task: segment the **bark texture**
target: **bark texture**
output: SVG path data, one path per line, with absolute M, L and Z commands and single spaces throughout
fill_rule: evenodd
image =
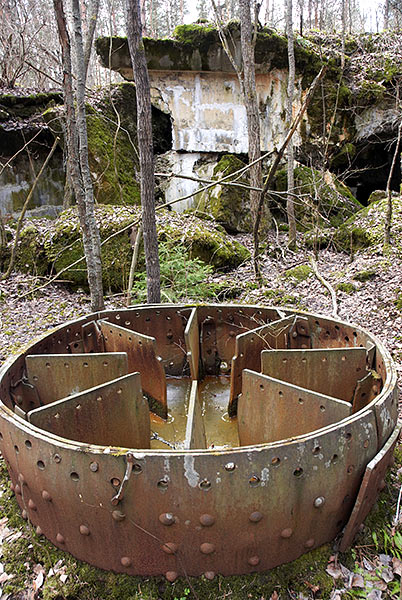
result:
M 73 0 L 73 13 L 76 44 L 81 43 L 77 56 L 77 95 L 74 94 L 70 39 L 66 24 L 66 20 L 62 0 L 53 0 L 62 54 L 63 72 L 63 89 L 66 114 L 66 140 L 69 170 L 77 203 L 88 275 L 88 280 L 91 298 L 91 307 L 93 311 L 104 309 L 99 230 L 96 224 L 94 212 L 94 202 L 92 186 L 88 163 L 86 122 L 85 113 L 85 70 L 83 52 L 79 6 L 77 0 Z
M 160 272 L 155 214 L 155 198 L 154 163 L 152 130 L 150 88 L 144 47 L 142 36 L 140 5 L 140 0 L 126 0 L 127 34 L 136 88 L 137 110 L 137 129 L 141 179 L 141 192 L 142 218 L 144 245 L 147 279 L 147 298 L 150 303 L 160 303 Z
M 288 58 L 289 68 L 287 94 L 287 118 L 288 128 L 290 129 L 293 119 L 293 107 L 295 84 L 295 62 L 294 47 L 293 20 L 292 16 L 293 12 L 292 0 L 286 0 L 286 20 L 288 47 Z M 294 248 L 296 244 L 296 227 L 294 203 L 294 146 L 293 137 L 289 141 L 287 153 L 287 176 L 288 182 L 287 211 L 287 215 L 289 227 L 289 231 L 288 244 L 290 248 Z
M 260 123 L 257 98 L 255 76 L 254 49 L 255 43 L 253 37 L 251 14 L 249 0 L 240 0 L 241 38 L 241 44 L 243 64 L 243 81 L 248 131 L 248 148 L 249 162 L 252 163 L 260 158 L 261 154 L 260 145 Z M 262 171 L 261 162 L 257 161 L 250 169 L 250 186 L 256 188 L 262 188 Z M 250 192 L 250 206 L 253 223 L 256 222 L 259 209 L 261 192 L 254 190 Z M 257 248 L 254 242 L 254 252 L 253 263 L 255 275 L 258 276 L 258 239 Z

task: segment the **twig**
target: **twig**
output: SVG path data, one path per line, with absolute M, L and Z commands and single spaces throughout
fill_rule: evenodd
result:
M 131 298 L 131 291 L 133 286 L 134 276 L 138 259 L 140 245 L 142 234 L 142 225 L 140 225 L 138 229 L 135 241 L 130 269 L 128 286 L 127 293 L 127 306 L 131 305 L 130 304 Z
M 337 302 L 336 293 L 334 289 L 320 274 L 318 270 L 317 264 L 314 258 L 311 256 L 310 261 L 315 275 L 322 285 L 327 288 L 330 293 L 332 302 L 332 315 L 334 318 L 338 318 L 338 307 Z
M 30 190 L 25 201 L 17 222 L 16 232 L 15 235 L 14 242 L 11 253 L 10 262 L 6 272 L 0 280 L 8 279 L 12 271 L 15 261 L 16 253 L 22 226 L 25 214 L 28 208 L 29 203 L 31 199 L 36 188 L 38 182 L 40 178 L 47 166 L 58 144 L 60 138 L 56 137 L 52 147 L 37 176 L 36 177 Z

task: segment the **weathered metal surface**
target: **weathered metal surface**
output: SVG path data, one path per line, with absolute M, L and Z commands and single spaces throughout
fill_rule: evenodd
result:
M 127 374 L 127 354 L 122 352 L 113 353 L 87 354 L 74 354 L 68 355 L 62 354 L 28 355 L 25 360 L 28 378 L 29 382 L 36 387 L 42 406 L 78 392 L 101 384 Z
M 143 391 L 148 398 L 150 409 L 164 419 L 167 415 L 167 402 L 166 377 L 160 357 L 156 353 L 156 343 L 155 338 L 148 336 L 102 320 L 99 320 L 98 325 L 103 335 L 105 350 L 109 352 L 126 352 L 128 359 L 128 372 L 140 372 Z
M 139 373 L 133 373 L 122 377 L 110 382 L 57 401 L 32 411 L 28 413 L 28 420 L 37 427 L 59 436 L 85 443 L 107 446 L 114 446 L 130 448 L 150 448 L 150 421 L 148 404 L 142 394 L 141 382 Z
M 261 351 L 268 349 L 288 348 L 291 332 L 297 335 L 292 339 L 295 340 L 298 334 L 296 326 L 297 317 L 291 316 L 260 327 L 236 336 L 236 341 L 235 354 L 232 360 L 230 397 L 228 410 L 230 415 L 235 416 L 237 409 L 237 401 L 238 397 L 241 392 L 242 380 L 242 373 L 245 368 L 259 372 L 261 371 Z M 303 341 L 306 341 L 304 334 Z
M 384 488 L 385 484 L 384 478 L 388 467 L 392 458 L 396 444 L 398 440 L 400 432 L 400 425 L 393 432 L 389 439 L 381 450 L 369 463 L 366 468 L 361 486 L 349 520 L 346 525 L 341 541 L 339 549 L 343 552 L 351 545 L 361 523 L 365 520 L 378 496 L 379 492 Z
M 229 377 L 237 334 L 257 328 L 280 317 L 275 309 L 229 306 L 197 307 L 202 361 L 207 378 L 190 384 L 184 334 L 193 306 L 146 306 L 114 312 L 108 311 L 89 316 L 57 329 L 30 347 L 29 355 L 57 354 L 61 361 L 81 339 L 90 357 L 96 356 L 84 333 L 86 324 L 102 319 L 156 338 L 156 355 L 161 355 L 166 373 L 176 377 L 168 379 L 168 420 L 163 420 L 151 413 L 151 434 L 157 433 L 161 439 L 152 438 L 151 447 L 137 450 L 98 446 L 66 439 L 34 426 L 12 411 L 14 405 L 32 410 L 39 401 L 21 382 L 27 377 L 24 354 L 8 361 L 0 371 L 0 449 L 7 462 L 17 500 L 34 526 L 54 543 L 75 556 L 100 567 L 129 574 L 156 575 L 164 573 L 171 582 L 179 575 L 228 574 L 264 571 L 333 539 L 349 519 L 367 465 L 384 445 L 396 424 L 396 373 L 382 344 L 360 329 L 335 320 L 287 311 L 288 317 L 306 319 L 312 348 L 368 348 L 371 341 L 375 348 L 372 367 L 378 376 L 378 393 L 367 407 L 317 431 L 256 446 L 238 447 L 237 422 L 225 413 L 229 395 Z M 206 448 L 184 449 L 187 420 L 192 415 L 204 425 Z M 198 386 L 201 415 L 191 408 L 190 386 Z M 290 436 L 295 418 L 291 414 L 288 431 Z M 203 445 L 194 435 L 190 445 Z M 115 410 L 111 418 L 120 419 Z M 78 355 L 68 355 L 74 361 Z
M 376 381 L 372 373 L 370 371 L 367 375 L 358 381 L 354 392 L 352 404 L 353 404 L 353 413 L 357 412 L 367 406 L 378 394 L 378 386 L 376 385 Z
M 322 428 L 342 420 L 351 414 L 351 407 L 349 403 L 295 386 L 252 371 L 244 370 L 242 392 L 238 402 L 238 426 L 240 446 L 268 443 L 305 434 Z
M 187 321 L 193 308 L 174 305 L 159 305 L 157 306 L 143 306 L 130 309 L 114 311 L 105 311 L 99 314 L 99 318 L 148 336 L 156 338 L 156 354 L 161 357 L 163 366 L 167 375 L 174 376 L 184 376 L 188 374 L 188 367 L 184 334 Z
M 330 349 L 290 350 L 280 350 L 275 352 L 268 350 L 263 351 L 261 355 L 262 372 L 269 376 L 277 378 L 310 390 L 350 402 L 352 402 L 354 393 L 357 383 L 366 373 L 366 358 L 367 354 L 365 348 L 332 348 Z
M 191 376 L 193 380 L 198 380 L 199 374 L 200 350 L 200 340 L 198 322 L 197 308 L 194 308 L 191 313 L 185 329 L 184 335 L 186 344 L 187 354 L 187 358 L 190 368 Z
M 306 317 L 297 317 L 291 327 L 288 335 L 289 339 L 288 344 L 289 348 L 298 349 L 296 348 L 304 349 L 311 348 L 312 344 L 310 329 L 310 323 Z
M 228 574 L 267 570 L 331 539 L 340 531 L 348 518 L 366 464 L 375 454 L 377 446 L 373 414 L 368 412 L 344 426 L 331 428 L 309 439 L 304 438 L 254 451 L 249 449 L 224 452 L 135 453 L 132 475 L 117 506 L 111 503 L 126 473 L 125 457 L 89 451 L 77 452 L 63 440 L 56 444 L 45 436 L 33 437 L 31 431 L 23 425 L 16 430 L 0 424 L 3 439 L 0 448 L 9 460 L 14 487 L 21 479 L 23 495 L 15 495 L 33 523 L 57 546 L 86 561 L 104 568 L 132 574 L 156 574 L 174 571 L 181 575 L 199 575 L 207 571 Z M 173 555 L 165 552 L 162 546 L 174 543 L 178 550 Z M 169 527 L 162 522 L 165 515 L 173 515 L 174 521 Z M 81 525 L 89 531 L 88 535 L 81 534 Z M 257 555 L 260 561 L 249 561 Z
M 193 380 L 191 389 L 187 420 L 186 435 L 184 447 L 186 449 L 201 449 L 206 447 L 206 442 L 204 426 L 202 415 L 201 407 L 198 395 L 198 382 Z
M 82 326 L 82 336 L 84 351 L 88 353 L 94 353 L 105 352 L 105 348 L 104 341 L 102 334 L 95 320 L 91 322 L 87 323 Z

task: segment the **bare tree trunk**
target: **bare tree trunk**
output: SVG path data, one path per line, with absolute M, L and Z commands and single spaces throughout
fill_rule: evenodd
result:
M 243 77 L 248 133 L 248 152 L 249 162 L 252 163 L 261 157 L 260 144 L 260 123 L 256 90 L 254 54 L 254 47 L 255 43 L 253 39 L 252 24 L 249 0 L 240 0 L 241 42 L 243 65 Z M 257 161 L 250 169 L 250 187 L 262 188 L 262 173 L 261 162 Z M 250 193 L 250 204 L 252 223 L 256 223 L 260 197 L 260 192 L 253 190 Z M 258 254 L 258 234 L 254 241 L 253 265 L 255 277 L 259 277 Z
M 66 137 L 69 167 L 75 194 L 82 233 L 84 250 L 87 268 L 92 310 L 100 310 L 104 308 L 101 264 L 100 255 L 100 238 L 94 215 L 92 185 L 88 165 L 87 146 L 84 95 L 85 89 L 84 65 L 82 44 L 77 60 L 79 71 L 77 75 L 77 94 L 76 103 L 74 98 L 70 38 L 68 33 L 62 0 L 53 0 L 60 42 L 62 51 L 63 73 L 63 86 L 66 115 Z M 79 0 L 74 0 L 74 13 L 75 27 L 80 29 L 80 15 L 76 15 Z M 74 106 L 75 102 L 77 106 L 77 115 Z M 77 31 L 76 36 L 79 40 L 79 35 Z M 80 164 L 82 159 L 85 164 Z
M 293 20 L 292 16 L 293 12 L 292 0 L 286 0 L 286 21 L 288 44 L 288 59 L 289 65 L 288 86 L 287 91 L 288 95 L 287 104 L 287 123 L 290 130 L 293 119 L 293 104 L 295 84 L 295 62 L 294 47 Z M 288 180 L 287 213 L 289 228 L 288 244 L 290 248 L 295 248 L 296 244 L 296 227 L 294 203 L 294 146 L 293 137 L 289 141 L 287 153 L 287 176 Z
M 345 46 L 346 24 L 346 0 L 342 0 L 342 23 L 341 44 L 341 66 L 342 70 L 344 69 L 345 65 Z
M 89 25 L 86 37 L 84 51 L 84 59 L 85 79 L 87 76 L 91 53 L 94 35 L 96 27 L 98 15 L 99 10 L 100 0 L 92 0 L 89 6 Z
M 142 30 L 145 36 L 147 34 L 146 19 L 146 1 L 144 0 L 140 0 L 140 8 L 141 22 Z
M 391 230 L 393 209 L 392 196 L 391 184 L 397 158 L 400 151 L 400 146 L 402 131 L 402 119 L 399 125 L 397 140 L 392 162 L 390 169 L 386 187 L 387 199 L 387 209 L 385 217 L 384 232 L 384 246 L 388 245 L 390 244 Z
M 390 9 L 389 0 L 385 0 L 384 11 L 384 30 L 387 30 L 389 27 L 389 15 Z
M 140 164 L 141 178 L 141 190 L 142 218 L 144 245 L 147 279 L 147 298 L 150 303 L 160 303 L 160 273 L 155 214 L 155 196 L 154 165 L 151 112 L 150 89 L 141 25 L 139 0 L 126 0 L 127 26 L 127 33 L 136 89 L 137 109 L 137 128 Z

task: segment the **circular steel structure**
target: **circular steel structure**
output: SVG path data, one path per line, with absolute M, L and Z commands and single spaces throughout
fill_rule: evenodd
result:
M 24 516 L 55 545 L 100 568 L 130 574 L 166 576 L 171 582 L 181 575 L 227 575 L 269 570 L 343 534 L 339 547 L 345 550 L 377 497 L 398 436 L 396 373 L 389 355 L 379 340 L 360 328 L 322 316 L 270 307 L 225 305 L 144 305 L 128 309 L 95 313 L 57 328 L 5 363 L 0 372 L 0 448 L 8 467 L 14 493 Z

